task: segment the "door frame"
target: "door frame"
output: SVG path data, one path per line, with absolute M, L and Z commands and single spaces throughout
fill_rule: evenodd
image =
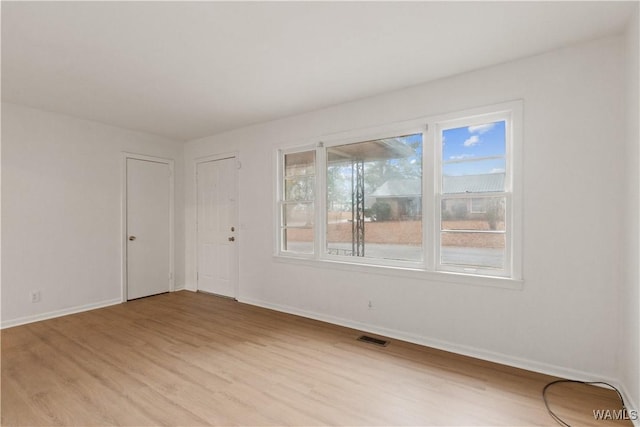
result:
M 198 208 L 199 204 L 198 191 L 198 164 L 234 158 L 236 162 L 236 171 L 241 168 L 241 164 L 238 151 L 227 152 L 195 158 L 193 161 L 193 185 L 195 196 L 194 223 L 195 225 L 195 238 L 193 244 L 193 252 L 195 255 L 194 263 L 195 269 L 194 273 L 195 283 L 195 291 L 198 292 L 199 282 L 199 254 L 198 245 L 199 239 Z M 237 261 L 236 268 L 234 272 L 233 299 L 238 300 L 239 294 L 239 273 L 240 269 L 239 250 L 240 238 L 234 246 L 234 255 Z M 236 211 L 233 219 L 236 224 L 237 230 L 237 236 L 241 237 L 241 228 L 239 222 L 239 185 L 236 185 Z M 235 173 L 236 184 L 239 184 L 239 172 Z
M 122 152 L 122 158 L 121 165 L 122 169 L 121 210 L 121 232 L 120 234 L 122 251 L 121 270 L 122 274 L 121 279 L 121 302 L 127 302 L 128 272 L 127 266 L 128 258 L 127 199 L 127 186 L 128 182 L 127 169 L 127 162 L 129 159 L 159 163 L 168 165 L 170 174 L 169 179 L 169 247 L 170 251 L 169 258 L 169 270 L 170 274 L 169 285 L 169 292 L 175 291 L 175 273 L 174 268 L 175 264 L 174 221 L 174 160 L 172 159 L 139 154 L 127 152 Z

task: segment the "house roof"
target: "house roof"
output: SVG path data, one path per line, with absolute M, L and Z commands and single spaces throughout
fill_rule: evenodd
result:
M 456 176 L 443 176 L 443 194 L 472 193 L 495 192 L 504 190 L 505 172 L 496 173 Z M 370 194 L 371 197 L 421 197 L 421 180 L 416 178 L 410 179 L 391 179 L 387 181 Z
M 472 193 L 504 191 L 505 172 L 500 173 L 494 173 L 473 175 L 453 176 L 443 176 L 443 194 Z
M 421 180 L 416 178 L 411 179 L 392 179 L 387 181 L 375 190 L 371 195 L 373 197 L 421 197 Z

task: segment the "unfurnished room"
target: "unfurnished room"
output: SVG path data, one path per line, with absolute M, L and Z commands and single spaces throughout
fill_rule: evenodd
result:
M 1 424 L 8 426 L 530 426 L 640 426 L 640 1 L 405 2 L 1 1 Z

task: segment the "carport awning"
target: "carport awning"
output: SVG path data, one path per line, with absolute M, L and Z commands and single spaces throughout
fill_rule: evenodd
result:
M 365 162 L 379 160 L 396 159 L 409 157 L 415 154 L 414 150 L 401 141 L 402 137 L 392 138 L 368 141 L 327 148 L 327 161 L 331 164 L 355 161 L 363 161 Z

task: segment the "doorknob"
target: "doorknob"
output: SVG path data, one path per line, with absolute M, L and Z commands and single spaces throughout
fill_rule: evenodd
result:
M 133 241 L 137 239 L 136 238 L 135 236 L 129 236 L 129 241 Z
M 230 237 L 229 236 L 228 241 L 232 242 L 235 241 L 235 237 Z

